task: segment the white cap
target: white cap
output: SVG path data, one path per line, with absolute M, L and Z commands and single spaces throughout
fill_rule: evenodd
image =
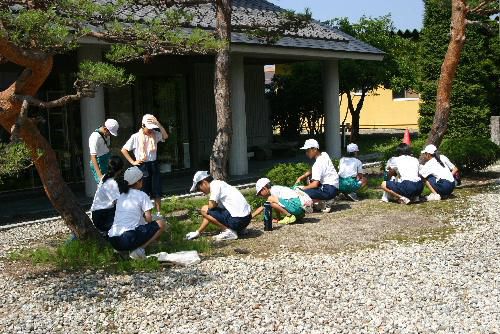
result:
M 347 145 L 347 151 L 348 153 L 359 152 L 359 148 L 358 148 L 357 144 L 353 143 L 349 143 L 351 144 Z
M 155 124 L 149 123 L 150 120 L 156 120 L 156 119 L 153 115 L 149 114 L 145 114 L 142 119 L 142 124 L 146 126 L 146 128 L 151 129 L 159 129 L 159 127 Z
M 134 184 L 143 178 L 143 174 L 141 170 L 136 166 L 134 166 L 127 169 L 124 174 L 124 179 L 129 185 L 133 185 Z
M 107 119 L 104 124 L 104 125 L 106 128 L 113 136 L 117 136 L 118 134 L 119 125 L 117 121 L 113 119 Z
M 256 183 L 256 194 L 258 195 L 263 188 L 268 184 L 271 182 L 268 178 L 260 178 Z
M 200 171 L 196 172 L 193 178 L 193 182 L 190 192 L 194 192 L 196 189 L 198 183 L 203 180 L 210 176 L 209 172 L 207 171 Z
M 319 148 L 319 143 L 314 139 L 307 139 L 305 142 L 304 146 L 300 149 L 305 150 L 312 148 L 320 149 Z
M 425 147 L 423 151 L 421 151 L 422 154 L 427 153 L 431 154 L 433 155 L 437 150 L 436 146 L 432 144 L 430 144 Z

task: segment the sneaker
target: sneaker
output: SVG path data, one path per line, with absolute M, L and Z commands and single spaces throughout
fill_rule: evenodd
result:
M 306 206 L 305 205 L 304 210 L 306 214 L 310 214 L 314 212 L 313 207 L 311 206 Z
M 214 240 L 217 241 L 235 240 L 238 239 L 238 236 L 236 232 L 228 228 L 227 229 L 223 231 L 219 234 L 214 237 Z
M 335 201 L 333 198 L 332 200 L 324 201 L 324 209 L 321 211 L 324 213 L 329 213 L 331 212 L 333 207 L 335 203 Z
M 441 196 L 438 194 L 432 193 L 426 197 L 427 201 L 439 201 L 441 200 Z
M 295 222 L 296 221 L 296 217 L 294 215 L 290 215 L 285 217 L 279 221 L 278 220 L 278 224 L 285 225 L 291 224 Z
M 357 194 L 353 192 L 354 193 L 351 193 L 347 194 L 347 198 L 351 200 L 352 201 L 356 202 L 359 201 Z
M 313 209 L 319 211 L 324 211 L 326 208 L 325 202 L 323 201 L 319 201 L 313 204 Z
M 387 202 L 389 202 L 389 198 L 388 193 L 384 191 L 383 196 L 382 194 L 381 202 L 389 203 Z
M 416 196 L 412 198 L 411 201 L 411 202 L 416 203 L 420 202 L 420 196 Z
M 129 253 L 129 256 L 130 258 L 135 260 L 142 259 L 146 258 L 145 249 L 143 248 L 137 248 Z
M 400 203 L 403 204 L 407 205 L 411 203 L 410 199 L 407 198 L 403 196 L 401 196 L 399 200 Z

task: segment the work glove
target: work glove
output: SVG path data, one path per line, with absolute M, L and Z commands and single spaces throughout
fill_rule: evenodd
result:
M 186 240 L 192 240 L 198 237 L 199 237 L 200 233 L 197 231 L 193 231 L 195 232 L 190 232 L 186 234 Z

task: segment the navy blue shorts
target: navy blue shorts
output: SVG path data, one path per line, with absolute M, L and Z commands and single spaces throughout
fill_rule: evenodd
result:
M 113 208 L 97 210 L 91 212 L 92 220 L 93 223 L 96 228 L 100 231 L 103 236 L 107 237 L 108 233 L 108 232 L 111 228 L 112 227 L 115 215 L 115 207 L 111 207 Z
M 449 180 L 440 179 L 439 181 L 433 176 L 429 176 L 427 179 L 431 185 L 438 194 L 442 196 L 450 196 L 453 191 L 455 187 L 455 182 L 447 181 Z
M 234 231 L 238 233 L 244 230 L 248 226 L 251 221 L 251 215 L 244 217 L 232 217 L 228 210 L 224 208 L 216 208 L 208 210 L 208 215 L 214 218 L 220 223 Z
M 334 199 L 338 192 L 338 190 L 335 186 L 326 184 L 318 188 L 310 189 L 305 189 L 304 191 L 311 199 L 316 200 L 329 200 Z
M 118 236 L 110 237 L 109 241 L 114 248 L 119 251 L 129 251 L 137 249 L 143 245 L 153 237 L 160 228 L 158 224 L 154 220 L 153 222 L 138 226 L 135 230 L 126 231 L 122 235 Z
M 143 173 L 144 174 L 142 191 L 149 195 L 150 197 L 155 198 L 160 198 L 162 195 L 162 190 L 160 170 L 159 166 L 159 162 L 157 161 L 148 161 L 138 166 Z
M 406 180 L 401 182 L 391 181 L 386 181 L 387 188 L 393 191 L 398 194 L 410 199 L 417 196 L 420 196 L 423 190 L 424 186 L 423 181 L 414 182 Z

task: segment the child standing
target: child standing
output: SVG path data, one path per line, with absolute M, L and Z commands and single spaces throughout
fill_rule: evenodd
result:
M 203 217 L 202 223 L 197 231 L 191 232 L 186 235 L 186 239 L 191 240 L 197 238 L 207 227 L 210 223 L 215 225 L 223 231 L 218 235 L 213 238 L 217 241 L 230 240 L 236 240 L 239 234 L 248 226 L 251 220 L 251 208 L 242 194 L 234 187 L 223 181 L 213 179 L 207 171 L 199 171 L 194 175 L 193 184 L 190 190 L 192 192 L 197 190 L 202 192 L 207 195 L 210 194 L 208 205 L 204 205 L 201 209 L 201 213 Z
M 276 210 L 279 214 L 283 214 L 285 217 L 277 222 L 283 225 L 294 223 L 298 219 L 305 217 L 305 211 L 299 196 L 297 192 L 290 188 L 282 186 L 274 186 L 268 178 L 260 178 L 256 184 L 256 195 L 267 199 L 265 200 L 270 203 L 272 208 Z M 258 216 L 264 209 L 264 207 L 260 207 L 252 213 L 252 217 Z
M 119 125 L 117 121 L 113 119 L 107 119 L 103 125 L 97 129 L 90 135 L 89 140 L 90 164 L 90 168 L 96 182 L 99 183 L 107 171 L 108 164 L 110 157 L 109 143 L 110 135 L 117 136 L 118 134 Z
M 117 201 L 115 215 L 112 226 L 108 233 L 110 243 L 117 251 L 130 251 L 130 257 L 134 259 L 145 258 L 145 248 L 154 241 L 160 237 L 165 228 L 165 220 L 161 219 L 153 222 L 151 211 L 153 206 L 148 195 L 141 190 L 143 186 L 143 173 L 138 167 L 134 166 L 127 169 L 124 174 L 125 183 L 119 185 L 121 194 Z
M 388 167 L 389 169 L 389 181 L 383 181 L 381 185 L 382 189 L 398 200 L 399 203 L 409 204 L 414 197 L 419 197 L 423 190 L 424 184 L 419 175 L 419 160 L 411 156 L 412 152 L 409 145 L 402 143 L 396 148 L 397 157 L 390 158 Z M 390 180 L 392 176 L 398 175 L 398 180 Z
M 133 134 L 123 147 L 121 151 L 130 164 L 134 166 L 138 166 L 143 173 L 144 177 L 143 186 L 142 190 L 150 196 L 155 202 L 157 214 L 160 215 L 162 191 L 159 164 L 157 158 L 157 146 L 159 142 L 164 142 L 168 137 L 166 130 L 153 115 L 147 114 L 143 116 L 141 129 L 137 133 Z M 129 151 L 133 151 L 134 159 L 130 155 Z
M 308 139 L 301 149 L 306 151 L 306 154 L 308 158 L 315 161 L 312 167 L 312 169 L 299 177 L 296 182 L 298 184 L 310 177 L 311 177 L 310 183 L 302 188 L 301 189 L 314 201 L 329 201 L 335 198 L 337 194 L 339 185 L 339 178 L 337 173 L 328 154 L 319 150 L 319 143 L 313 139 Z M 330 212 L 330 208 L 328 207 L 323 210 L 329 212 Z
M 363 174 L 363 166 L 361 161 L 357 157 L 359 150 L 358 146 L 354 143 L 352 143 L 347 146 L 347 150 L 348 156 L 340 158 L 339 167 L 339 191 L 343 193 L 353 201 L 357 201 L 357 196 L 356 192 L 362 187 L 366 186 L 367 182 L 366 178 Z
M 455 187 L 455 179 L 450 169 L 442 160 L 436 146 L 432 145 L 426 145 L 425 149 L 421 152 L 424 156 L 425 163 L 420 170 L 420 174 L 425 180 L 426 184 L 431 191 L 431 194 L 426 197 L 428 201 L 439 200 L 443 197 L 450 196 Z
M 99 183 L 93 201 L 91 208 L 91 215 L 93 223 L 98 230 L 106 237 L 107 237 L 109 230 L 113 224 L 115 214 L 116 202 L 120 196 L 118 184 L 115 178 L 119 175 L 123 168 L 123 162 L 121 158 L 117 156 L 113 156 L 109 161 L 107 171 Z

